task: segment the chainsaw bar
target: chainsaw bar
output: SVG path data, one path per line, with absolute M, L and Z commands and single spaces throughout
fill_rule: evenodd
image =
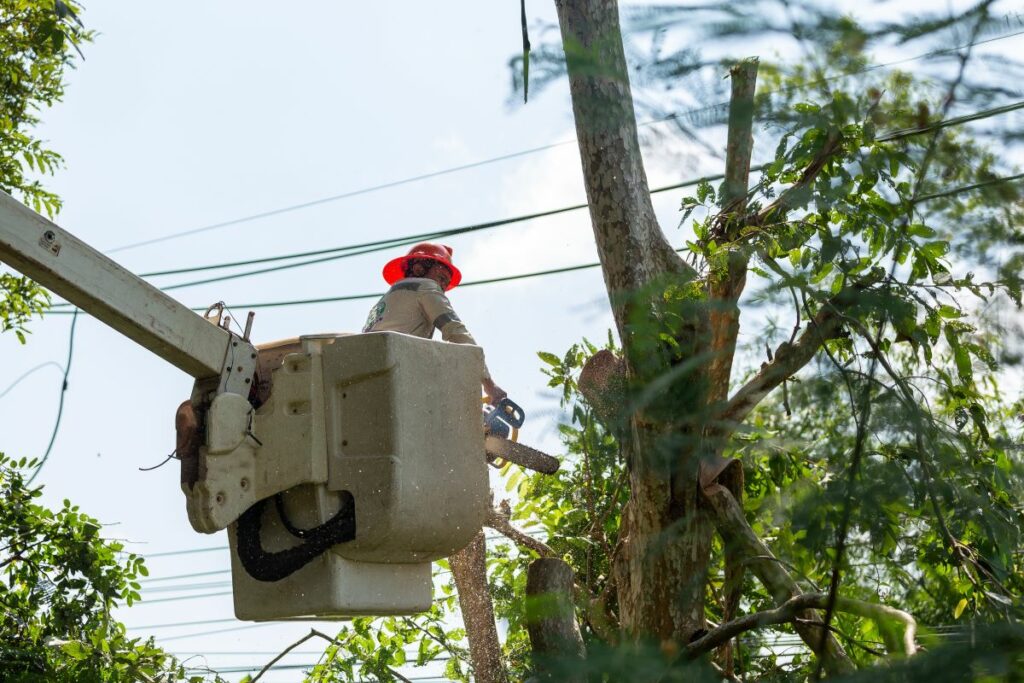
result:
M 559 469 L 560 463 L 558 459 L 523 444 L 495 436 L 488 435 L 485 440 L 485 449 L 489 463 L 499 459 L 507 460 L 523 467 L 546 474 L 553 474 Z

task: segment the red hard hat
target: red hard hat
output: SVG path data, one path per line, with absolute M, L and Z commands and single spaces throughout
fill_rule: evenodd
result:
M 447 246 L 436 243 L 425 242 L 413 246 L 407 254 L 389 261 L 383 268 L 383 277 L 388 284 L 393 284 L 405 277 L 405 267 L 408 261 L 414 259 L 429 259 L 445 265 L 451 272 L 451 279 L 445 291 L 451 290 L 461 282 L 461 273 L 454 265 L 451 260 L 453 252 L 452 248 Z

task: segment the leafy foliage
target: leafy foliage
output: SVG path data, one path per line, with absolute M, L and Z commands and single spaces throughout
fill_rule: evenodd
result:
M 51 174 L 62 164 L 62 157 L 31 135 L 31 128 L 38 123 L 40 110 L 57 102 L 63 97 L 65 72 L 72 67 L 79 45 L 90 40 L 93 33 L 84 29 L 78 17 L 81 8 L 75 3 L 61 0 L 3 0 L 0 5 L 0 84 L 3 106 L 0 116 L 0 188 L 21 197 L 30 206 L 53 217 L 60 208 L 60 199 L 31 176 Z
M 0 273 L 0 333 L 13 330 L 20 342 L 26 343 L 27 324 L 33 316 L 40 315 L 47 309 L 50 300 L 49 293 L 27 277 L 14 275 L 9 273 Z
M 0 668 L 6 681 L 32 681 L 105 682 L 173 680 L 202 681 L 202 676 L 187 676 L 182 665 L 152 642 L 126 636 L 125 627 L 112 616 L 112 610 L 120 600 L 129 605 L 139 599 L 139 577 L 148 574 L 141 557 L 125 552 L 122 543 L 103 539 L 99 522 L 84 514 L 67 500 L 56 512 L 39 505 L 42 488 L 27 486 L 24 474 L 36 463 L 0 456 L 0 573 L 4 580 L 0 585 Z
M 83 28 L 78 16 L 80 9 L 72 0 L 0 0 L 0 148 L 0 189 L 13 195 L 37 211 L 53 217 L 61 207 L 60 198 L 43 186 L 38 177 L 53 174 L 63 163 L 62 157 L 33 135 L 32 130 L 39 121 L 40 111 L 63 98 L 66 70 L 72 68 L 80 45 L 92 39 L 93 33 Z M 33 315 L 40 314 L 48 308 L 50 299 L 45 291 L 26 278 L 0 272 L 0 331 L 12 330 L 24 344 L 27 323 Z
M 724 200 L 724 188 L 705 181 L 681 201 L 684 250 L 700 279 L 658 281 L 651 291 L 636 292 L 626 353 L 634 375 L 619 408 L 657 425 L 659 456 L 699 445 L 742 462 L 746 519 L 804 590 L 825 590 L 834 577 L 843 596 L 896 606 L 913 614 L 921 626 L 918 640 L 928 654 L 851 677 L 898 680 L 990 680 L 1020 672 L 1024 475 L 1019 451 L 1022 404 L 1004 395 L 1006 378 L 1021 356 L 1014 346 L 1016 321 L 997 312 L 1020 308 L 1024 195 L 999 146 L 1013 137 L 1013 125 L 966 129 L 962 107 L 990 108 L 1016 94 L 967 70 L 976 42 L 1020 29 L 1020 18 L 993 15 L 990 1 L 957 15 L 862 26 L 827 4 L 742 1 L 721 5 L 631 7 L 626 39 L 640 111 L 702 105 L 671 119 L 691 140 L 724 120 L 723 93 L 720 74 L 733 57 L 705 57 L 672 31 L 690 26 L 717 40 L 788 34 L 802 51 L 801 60 L 761 64 L 756 112 L 760 173 L 741 212 Z M 544 541 L 575 570 L 578 619 L 588 643 L 588 661 L 571 672 L 598 681 L 699 680 L 705 670 L 679 658 L 680 643 L 621 643 L 615 568 L 630 488 L 621 422 L 604 423 L 579 391 L 579 371 L 597 348 L 585 340 L 563 354 L 539 353 L 566 413 L 561 432 L 567 455 L 557 476 L 527 475 L 513 467 L 504 473 L 515 522 Z M 736 396 L 769 365 L 781 378 L 720 444 L 708 438 L 722 405 L 699 405 L 705 363 L 699 319 L 713 306 L 708 291 L 731 276 L 738 258 L 749 282 L 741 304 L 746 345 L 737 350 L 728 395 Z M 507 627 L 505 651 L 507 668 L 516 681 L 532 673 L 523 603 L 525 572 L 534 552 L 504 544 L 491 547 L 489 566 L 496 611 Z M 787 626 L 748 632 L 735 652 L 735 670 L 757 680 L 804 680 L 814 676 L 815 663 Z M 872 665 L 890 649 L 891 634 L 879 623 L 839 612 L 830 622 L 857 664 Z M 870 48 L 891 43 L 931 47 L 914 75 L 870 63 Z M 534 92 L 566 72 L 559 46 L 543 43 L 531 52 Z M 724 549 L 716 539 L 706 601 L 708 622 L 725 620 Z M 747 573 L 739 612 L 752 613 L 776 606 L 775 598 Z M 369 635 L 346 651 L 372 661 Z M 1005 74 L 1019 74 L 1020 65 L 1004 59 Z

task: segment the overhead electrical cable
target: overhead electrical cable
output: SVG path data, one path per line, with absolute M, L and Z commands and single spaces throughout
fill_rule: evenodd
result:
M 146 605 L 169 602 L 175 602 L 185 600 L 216 597 L 231 596 L 233 591 L 222 592 L 208 593 L 203 594 L 154 599 L 142 599 L 136 600 L 137 604 Z
M 156 593 L 173 593 L 206 589 L 231 587 L 232 583 L 229 581 L 220 581 L 218 582 L 211 582 L 183 584 L 152 586 L 145 584 L 141 584 L 141 589 L 144 595 L 148 595 Z M 226 572 L 230 570 L 223 570 Z
M 921 126 L 896 130 L 879 136 L 878 140 L 885 142 L 895 141 L 939 129 L 971 122 L 1017 110 L 1024 109 L 1024 100 L 1011 104 Z M 168 291 L 195 285 L 228 280 L 289 268 L 294 268 L 379 250 L 387 247 L 373 247 L 361 252 L 347 253 L 308 261 L 167 286 L 161 290 Z M 436 231 L 436 235 L 442 236 L 470 232 L 586 208 L 587 204 L 579 204 L 556 209 L 443 231 Z M 232 303 L 232 307 L 253 309 L 286 306 L 361 300 L 379 297 L 381 292 L 366 294 L 286 301 L 242 304 Z M 461 283 L 463 287 L 550 275 L 595 267 L 599 264 L 584 264 L 570 267 L 484 280 Z M 918 198 L 917 203 L 940 197 L 948 196 L 995 184 L 1019 180 L 1021 175 L 993 179 Z M 717 174 L 657 188 L 649 192 L 654 194 L 682 188 L 709 181 L 722 179 L 725 175 Z M 388 246 L 393 246 L 395 242 L 418 241 L 419 235 L 392 240 Z M 763 170 L 766 164 L 751 167 L 751 171 Z M 62 314 L 61 310 L 50 310 L 49 314 Z M 71 305 L 57 303 L 53 308 Z M 197 307 L 192 310 L 205 310 L 205 307 Z
M 144 586 L 163 581 L 176 581 L 179 579 L 196 579 L 200 577 L 212 577 L 217 574 L 227 573 L 231 569 L 215 569 L 211 571 L 198 571 L 194 573 L 181 573 L 177 574 L 172 577 L 145 577 L 136 581 Z M 146 555 L 146 557 L 153 557 L 153 555 Z
M 142 275 L 152 276 L 257 264 L 325 254 L 331 255 L 304 261 L 170 285 L 162 287 L 162 291 L 171 291 L 187 287 L 237 279 L 245 277 L 312 265 L 370 253 L 429 239 L 436 239 L 488 229 L 584 209 L 588 204 L 583 203 L 455 228 L 438 230 L 373 242 L 234 262 L 160 271 Z M 877 139 L 882 142 L 890 142 L 941 129 L 1000 115 L 1024 108 L 1024 99 L 1010 104 L 919 126 L 895 130 L 881 135 Z M 715 174 L 682 181 L 650 190 L 652 195 L 723 179 L 725 174 Z M 751 171 L 762 171 L 768 164 L 752 166 Z M 69 306 L 69 304 L 56 304 L 54 308 Z
M 230 548 L 227 546 L 217 546 L 211 547 L 161 552 L 149 554 L 147 553 L 134 553 L 137 554 L 142 555 L 147 559 L 162 557 L 218 551 L 224 551 Z
M 69 334 L 67 359 L 64 365 L 64 370 L 58 404 L 57 414 L 48 445 L 42 457 L 32 473 L 27 480 L 27 484 L 31 485 L 49 459 L 59 431 L 63 415 L 66 395 L 68 387 L 68 380 L 73 357 L 76 326 L 79 310 L 75 307 L 72 317 Z
M 25 372 L 12 382 L 4 391 L 0 392 L 0 398 L 2 398 L 12 391 L 18 384 L 36 372 L 50 366 L 55 367 L 63 373 L 65 368 L 55 361 L 47 361 L 36 366 Z
M 109 254 L 150 245 L 295 211 L 445 175 L 472 169 L 576 143 L 576 138 L 500 155 L 482 160 L 366 187 L 228 220 L 115 247 L 105 252 Z M 878 65 L 873 65 L 851 73 L 833 75 L 811 83 L 804 88 L 873 71 L 957 51 L 969 47 L 998 41 L 1022 35 L 1024 30 L 973 42 L 963 45 L 931 51 L 920 55 Z M 727 101 L 675 113 L 639 123 L 640 128 L 673 121 L 700 113 L 729 106 Z M 770 95 L 795 89 L 791 87 L 766 93 Z
M 231 303 L 233 308 L 255 310 L 259 309 L 376 299 L 382 296 L 383 292 L 360 294 L 266 302 L 244 303 Z M 461 288 L 567 273 L 598 267 L 599 262 L 594 262 L 553 269 L 460 283 Z M 1024 180 L 1024 173 L 1012 176 L 1002 177 L 923 196 L 917 198 L 916 204 L 939 198 L 946 197 L 993 185 Z M 227 548 L 220 547 L 180 552 L 202 552 Z M 64 310 L 51 311 L 47 314 L 52 315 L 67 314 Z M 147 555 L 147 557 L 155 557 L 170 554 L 177 552 Z M 191 310 L 202 311 L 207 307 L 196 307 Z M 900 135 L 910 134 L 905 132 Z
M 109 249 L 106 253 L 114 253 L 214 230 L 225 227 L 282 214 L 386 189 L 475 168 L 531 154 L 574 143 L 576 139 L 571 139 L 506 154 L 474 162 L 371 186 L 305 202 L 295 204 L 242 217 L 170 234 Z
M 279 624 L 281 622 L 260 622 L 262 623 L 249 624 L 227 628 L 195 633 L 191 633 L 159 638 L 160 643 L 178 640 L 201 637 L 205 636 L 258 628 Z
M 219 550 L 228 550 L 229 546 L 219 546 L 215 547 L 177 550 L 144 555 L 147 560 L 154 557 L 163 557 L 184 555 Z M 222 569 L 202 572 L 155 578 L 149 577 L 140 580 L 146 582 L 202 577 L 230 572 L 230 569 Z M 522 532 L 533 537 L 542 538 L 546 536 L 546 531 L 539 529 L 525 530 Z M 485 541 L 489 542 L 506 538 L 502 533 L 485 534 Z

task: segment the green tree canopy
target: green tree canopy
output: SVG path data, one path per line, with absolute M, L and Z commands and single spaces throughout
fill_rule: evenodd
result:
M 42 184 L 40 177 L 53 174 L 62 164 L 61 156 L 36 137 L 33 130 L 43 110 L 63 98 L 67 70 L 74 67 L 76 57 L 80 56 L 79 46 L 92 39 L 92 32 L 85 29 L 78 17 L 81 8 L 72 0 L 1 0 L 0 5 L 0 162 L 0 189 L 16 197 L 37 211 L 54 217 L 61 207 L 60 198 Z M 49 294 L 26 277 L 0 271 L 0 331 L 13 330 L 21 342 L 25 341 L 26 324 L 33 315 L 41 314 L 49 305 Z
M 1019 63 L 979 47 L 1019 31 L 1021 20 L 993 2 L 979 2 L 954 13 L 905 17 L 894 2 L 872 5 L 876 19 L 858 22 L 829 3 L 736 2 L 722 5 L 630 7 L 622 34 L 612 0 L 557 1 L 561 25 L 530 53 L 531 94 L 557 78 L 569 77 L 594 229 L 617 328 L 603 349 L 584 341 L 563 353 L 540 353 L 565 408 L 563 470 L 553 477 L 507 470 L 511 522 L 537 534 L 518 534 L 491 520 L 511 540 L 490 549 L 490 590 L 498 616 L 507 622 L 504 671 L 474 671 L 479 680 L 518 680 L 546 671 L 551 680 L 664 681 L 740 675 L 747 680 L 804 680 L 821 671 L 852 680 L 1011 680 L 1024 667 L 1020 604 L 1024 586 L 1020 402 L 1006 391 L 1020 354 L 1014 343 L 1021 301 L 1021 178 L 1006 149 L 1019 138 Z M 662 232 L 652 214 L 637 139 L 633 106 L 647 117 L 665 116 L 687 140 L 712 151 L 728 139 L 723 178 L 700 183 L 681 197 L 681 230 Z M 531 656 L 527 575 L 531 560 L 546 555 L 563 558 L 574 571 L 576 614 L 589 656 L 554 665 Z M 702 647 L 721 625 L 742 623 L 751 614 L 764 620 L 731 647 Z M 429 639 L 429 630 L 415 619 L 405 625 L 366 623 L 367 632 Z M 355 680 L 356 673 L 333 666 L 334 655 L 324 660 L 316 680 Z M 767 621 L 793 603 L 820 608 Z M 756 45 L 773 48 L 758 64 L 742 61 Z M 889 66 L 872 59 L 876 50 L 897 53 Z M 511 66 L 514 80 L 524 72 L 518 55 Z M 467 655 L 448 646 L 455 661 Z

